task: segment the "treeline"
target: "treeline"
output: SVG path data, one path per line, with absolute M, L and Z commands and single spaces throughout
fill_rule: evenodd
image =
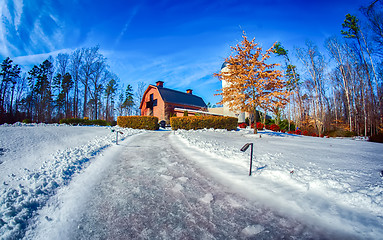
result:
M 143 92 L 144 84 L 140 83 L 135 95 L 131 85 L 119 86 L 119 80 L 116 74 L 110 71 L 105 57 L 100 52 L 100 48 L 96 47 L 78 49 L 70 54 L 62 53 L 55 58 L 50 57 L 40 64 L 35 66 L 26 73 L 22 72 L 20 66 L 16 64 L 8 57 L 2 61 L 0 75 L 0 123 L 12 123 L 18 121 L 44 122 L 48 123 L 57 122 L 61 119 L 68 118 L 102 119 L 111 122 L 115 121 L 115 116 L 131 115 L 137 112 L 137 104 Z
M 383 3 L 376 0 L 369 5 L 360 8 L 360 18 L 350 14 L 346 15 L 344 22 L 340 28 L 340 36 L 327 39 L 325 43 L 326 53 L 321 53 L 316 45 L 308 41 L 304 47 L 295 49 L 295 55 L 298 62 L 294 65 L 287 50 L 279 43 L 275 46 L 275 54 L 284 57 L 285 62 L 284 67 L 290 93 L 290 103 L 285 107 L 284 112 L 286 118 L 292 120 L 298 127 L 312 131 L 320 135 L 325 132 L 334 131 L 340 129 L 360 135 L 370 136 L 383 131 L 383 63 L 382 59 L 383 53 Z M 303 67 L 300 72 L 297 67 L 298 64 Z

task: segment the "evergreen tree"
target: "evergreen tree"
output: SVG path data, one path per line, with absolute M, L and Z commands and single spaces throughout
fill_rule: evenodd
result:
M 4 59 L 1 65 L 1 70 L 0 74 L 1 78 L 0 91 L 0 116 L 3 117 L 6 111 L 6 106 L 5 108 L 6 101 L 5 103 L 6 96 L 8 92 L 8 86 L 11 81 L 12 73 L 12 63 L 13 61 L 8 57 L 5 59 Z
M 106 121 L 110 121 L 108 122 L 114 121 L 114 100 L 117 89 L 118 84 L 114 78 L 112 78 L 108 83 L 106 86 L 105 91 L 106 104 L 105 109 L 105 117 Z
M 129 83 L 127 87 L 126 86 L 124 101 L 122 105 L 122 107 L 127 115 L 132 115 L 132 108 L 134 105 L 133 90 L 131 85 Z

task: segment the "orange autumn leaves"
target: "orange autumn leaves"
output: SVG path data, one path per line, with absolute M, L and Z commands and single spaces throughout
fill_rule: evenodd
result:
M 223 96 L 220 104 L 225 104 L 233 111 L 239 111 L 255 113 L 258 108 L 268 111 L 276 112 L 285 106 L 288 102 L 289 93 L 286 88 L 287 84 L 280 70 L 274 68 L 280 65 L 274 63 L 268 64 L 266 61 L 274 51 L 274 45 L 264 53 L 262 53 L 262 48 L 258 46 L 254 39 L 249 41 L 243 32 L 243 40 L 232 48 L 233 54 L 225 60 L 227 64 L 227 69 L 213 75 L 217 77 L 222 81 L 226 81 L 223 87 L 217 95 Z

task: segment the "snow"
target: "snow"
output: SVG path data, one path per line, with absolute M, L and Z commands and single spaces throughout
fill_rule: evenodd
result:
M 349 139 L 334 139 L 307 137 L 268 131 L 262 131 L 257 134 L 251 134 L 251 130 L 245 130 L 229 132 L 220 130 L 205 130 L 194 131 L 177 130 L 173 136 L 173 142 L 186 154 L 190 156 L 217 180 L 229 187 L 234 191 L 246 196 L 250 199 L 255 199 L 284 214 L 295 217 L 308 224 L 317 225 L 335 232 L 340 231 L 351 233 L 360 238 L 380 238 L 383 234 L 383 178 L 379 175 L 383 167 L 383 145 L 364 141 L 357 141 Z M 249 165 L 249 153 L 244 153 L 239 150 L 247 142 L 254 142 L 254 162 L 252 176 L 248 177 Z
M 1 171 L 0 180 L 0 189 L 1 193 L 0 204 L 0 237 L 6 239 L 22 238 L 30 220 L 34 217 L 37 210 L 45 206 L 50 197 L 56 193 L 57 189 L 70 183 L 73 176 L 82 172 L 92 161 L 98 155 L 102 154 L 104 150 L 112 145 L 115 140 L 115 135 L 109 127 L 79 127 L 63 125 L 29 124 L 18 123 L 13 125 L 0 125 L 0 146 L 5 150 L 0 157 L 0 167 Z M 130 130 L 119 130 L 124 132 L 122 139 L 142 131 Z
M 241 233 L 246 237 L 252 237 L 256 235 L 264 230 L 264 227 L 260 225 L 255 225 L 253 226 L 247 226 L 247 227 L 243 229 Z
M 0 125 L 0 239 L 78 239 L 123 238 L 127 236 L 139 238 L 192 238 L 215 239 L 252 238 L 263 239 L 278 238 L 317 239 L 324 238 L 379 239 L 383 234 L 383 181 L 381 174 L 383 167 L 383 145 L 355 139 L 317 138 L 265 131 L 253 135 L 250 130 L 231 131 L 207 129 L 194 131 L 152 131 L 112 128 L 125 133 L 119 136 L 119 145 L 115 144 L 116 133 L 109 127 L 36 124 Z M 254 143 L 254 158 L 252 176 L 249 176 L 249 150 L 241 153 L 240 148 L 250 142 Z

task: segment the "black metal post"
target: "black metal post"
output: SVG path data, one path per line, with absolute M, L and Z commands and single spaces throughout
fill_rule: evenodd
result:
M 253 175 L 252 174 L 252 169 L 253 155 L 253 143 L 249 144 L 251 145 L 251 149 L 250 162 L 250 167 L 249 176 Z
M 252 172 L 252 168 L 253 152 L 253 143 L 247 143 L 240 149 L 243 153 L 244 152 L 249 148 L 247 147 L 251 146 L 251 150 L 250 161 L 250 167 L 249 176 L 251 176 Z

